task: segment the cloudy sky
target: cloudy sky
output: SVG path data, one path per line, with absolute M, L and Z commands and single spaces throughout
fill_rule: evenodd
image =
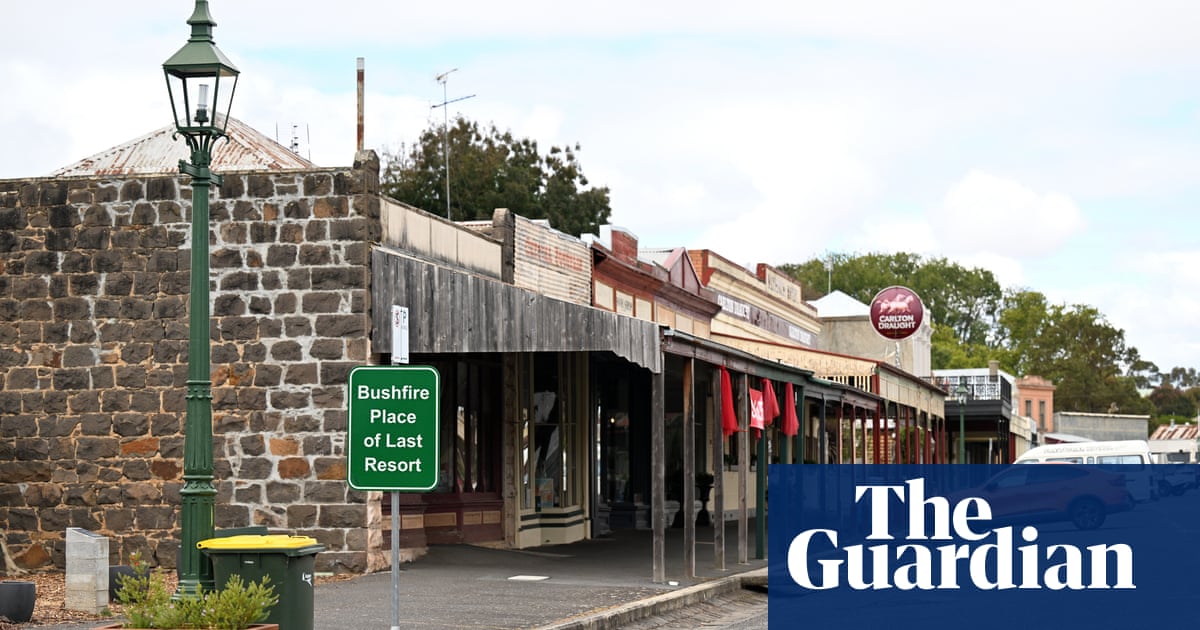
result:
M 211 0 L 217 44 L 242 70 L 233 115 L 299 149 L 322 166 L 348 165 L 354 153 L 356 57 L 366 63 L 366 145 L 396 151 L 443 117 L 442 98 L 471 97 L 449 105 L 449 116 L 461 114 L 549 145 L 581 144 L 580 162 L 591 182 L 612 188 L 613 223 L 634 232 L 645 246 L 704 246 L 742 264 L 799 262 L 828 253 L 911 252 L 991 269 L 1005 286 L 1043 291 L 1053 303 L 1092 304 L 1126 333 L 1126 340 L 1162 369 L 1200 366 L 1200 50 L 1200 2 L 1158 0 L 833 2 L 614 0 L 594 6 L 550 0 L 408 2 Z M 163 126 L 170 120 L 161 64 L 186 41 L 192 0 L 43 1 L 7 13 L 0 48 L 0 178 L 37 176 Z M 444 87 L 434 77 L 455 68 Z

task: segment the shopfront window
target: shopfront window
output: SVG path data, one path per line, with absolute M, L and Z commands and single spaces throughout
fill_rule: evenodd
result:
M 534 435 L 535 505 L 538 509 L 558 506 L 560 490 L 564 487 L 564 476 L 565 466 L 562 439 L 562 428 L 557 408 L 558 394 L 555 389 L 538 388 L 534 395 Z
M 436 491 L 446 493 L 499 493 L 500 475 L 499 471 L 502 417 L 501 410 L 502 381 L 500 363 L 490 358 L 459 360 L 431 360 L 426 363 L 437 369 L 441 377 L 442 391 L 439 482 Z
M 546 353 L 534 355 L 532 363 L 532 398 L 530 410 L 523 413 L 522 436 L 525 477 L 525 509 L 557 508 L 579 503 L 577 485 L 578 463 L 576 459 L 578 424 L 586 421 L 586 408 L 576 409 L 576 404 L 583 399 L 579 391 L 576 362 L 572 357 Z
M 607 357 L 589 365 L 592 376 L 592 391 L 599 414 L 598 428 L 599 457 L 596 463 L 600 479 L 597 488 L 600 509 L 595 517 L 602 520 L 601 531 L 647 527 L 651 497 L 651 373 L 624 362 Z M 675 460 L 675 467 L 667 456 L 668 493 L 683 480 L 672 471 L 682 468 L 681 460 Z M 677 417 L 676 408 L 664 409 L 668 428 L 673 414 Z M 668 396 L 667 401 L 682 396 Z

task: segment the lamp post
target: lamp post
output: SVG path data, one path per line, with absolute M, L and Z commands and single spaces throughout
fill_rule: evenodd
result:
M 221 177 L 210 172 L 212 149 L 218 139 L 225 137 L 229 111 L 239 72 L 213 42 L 212 31 L 215 24 L 208 12 L 208 0 L 196 0 L 194 11 L 187 22 L 191 27 L 191 35 L 187 43 L 163 64 L 176 128 L 176 136 L 183 135 L 191 152 L 191 161 L 180 160 L 179 170 L 192 178 L 192 195 L 188 366 L 184 447 L 183 487 L 181 491 L 181 549 L 178 594 L 195 594 L 201 589 L 211 591 L 214 586 L 213 570 L 195 544 L 201 540 L 212 537 L 214 529 L 214 497 L 211 399 L 209 273 L 209 196 L 211 184 L 222 185 Z
M 969 391 L 964 384 L 960 381 L 955 391 L 959 405 L 959 417 L 958 454 L 959 463 L 965 463 L 965 407 Z

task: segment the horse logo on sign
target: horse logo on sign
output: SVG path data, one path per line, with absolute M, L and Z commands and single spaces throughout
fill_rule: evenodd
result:
M 924 314 L 924 307 L 918 295 L 910 288 L 899 286 L 891 286 L 880 291 L 871 302 L 870 309 L 871 323 L 878 333 L 890 339 L 899 340 L 911 336 L 922 325 Z

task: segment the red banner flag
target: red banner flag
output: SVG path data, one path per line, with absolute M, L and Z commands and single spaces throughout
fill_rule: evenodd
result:
M 791 382 L 785 384 L 784 399 L 784 418 L 782 426 L 782 432 L 788 436 L 794 436 L 798 434 L 799 430 L 799 424 L 796 412 L 794 390 Z
M 756 430 L 756 437 L 764 427 L 764 404 L 762 392 L 751 388 L 748 391 L 750 402 L 750 416 L 749 425 Z
M 725 367 L 721 365 L 720 369 L 721 375 L 721 410 L 722 432 L 724 437 L 728 437 L 739 430 L 739 425 L 735 410 L 733 399 L 733 392 L 730 375 Z
M 772 382 L 769 379 L 763 378 L 763 401 L 764 425 L 767 426 L 771 425 L 774 419 L 779 416 L 780 412 L 776 394 L 773 388 Z

